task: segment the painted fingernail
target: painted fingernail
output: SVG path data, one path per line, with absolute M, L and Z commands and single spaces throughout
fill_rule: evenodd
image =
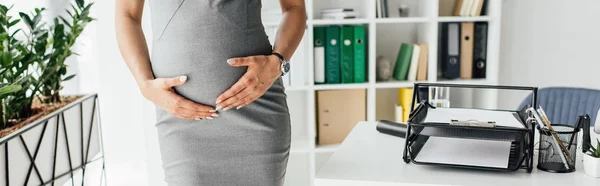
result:
M 179 79 L 180 82 L 185 82 L 187 80 L 187 76 L 180 76 Z
M 202 120 L 202 118 L 197 118 L 194 120 Z
M 216 109 L 217 111 L 222 109 L 222 106 L 217 106 Z
M 238 110 L 244 106 L 239 106 L 235 109 L 239 109 Z
M 232 108 L 228 107 L 226 108 L 224 108 L 223 111 L 226 111 Z
M 214 113 L 218 112 L 216 111 L 218 110 L 209 110 L 209 112 Z
M 236 63 L 237 62 L 233 59 L 228 59 L 227 62 L 228 64 L 232 65 Z
M 216 100 L 216 104 L 218 104 L 222 102 L 222 100 Z
M 219 115 L 215 113 L 215 114 L 210 115 L 213 117 L 218 117 Z
M 207 117 L 205 118 L 211 120 L 215 118 L 208 116 L 210 117 Z

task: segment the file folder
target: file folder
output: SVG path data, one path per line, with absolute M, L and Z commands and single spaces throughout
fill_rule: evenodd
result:
M 441 77 L 447 79 L 454 79 L 459 78 L 460 74 L 460 39 L 460 23 L 441 23 L 440 41 L 441 43 L 439 49 L 440 58 L 439 62 L 441 71 Z
M 341 77 L 342 83 L 353 83 L 354 79 L 353 77 L 354 69 L 353 71 L 354 63 L 354 56 L 353 52 L 354 48 L 353 46 L 354 36 L 354 28 L 351 26 L 342 26 L 341 31 L 341 41 L 340 45 L 341 49 L 340 53 L 341 59 Z
M 473 74 L 472 70 L 473 62 L 473 39 L 474 23 L 470 22 L 466 22 L 468 23 L 462 23 L 461 26 L 461 51 L 460 56 L 461 54 L 460 63 L 460 78 L 463 79 L 472 79 L 472 74 Z
M 488 33 L 487 27 L 487 23 L 483 22 L 475 23 L 474 30 L 473 64 L 473 78 L 486 78 L 487 55 L 487 31 Z
M 328 26 L 326 29 L 326 38 L 327 40 L 325 50 L 326 56 L 325 61 L 326 73 L 326 83 L 331 84 L 336 84 L 341 82 L 340 55 L 340 26 Z
M 315 84 L 322 84 L 326 82 L 325 79 L 325 42 L 326 36 L 325 31 L 325 27 L 315 27 L 313 28 L 314 34 L 314 43 L 313 41 L 314 49 L 314 80 Z
M 354 82 L 357 83 L 362 83 L 366 82 L 366 46 L 367 41 L 365 37 L 366 36 L 365 31 L 365 26 L 361 25 L 356 25 L 358 26 L 354 26 Z

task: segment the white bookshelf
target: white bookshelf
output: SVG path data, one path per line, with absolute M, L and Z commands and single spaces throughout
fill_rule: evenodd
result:
M 313 185 L 314 178 L 319 168 L 340 145 L 315 146 L 316 128 L 316 112 L 315 103 L 316 91 L 323 90 L 354 89 L 367 89 L 367 121 L 373 121 L 390 118 L 388 113 L 394 113 L 392 109 L 381 103 L 397 103 L 397 88 L 412 87 L 415 82 L 401 81 L 377 82 L 375 65 L 377 56 L 382 55 L 394 62 L 401 42 L 416 43 L 427 43 L 429 47 L 429 54 L 427 82 L 437 82 L 467 84 L 498 84 L 501 13 L 501 0 L 487 0 L 487 15 L 476 17 L 460 17 L 438 16 L 438 0 L 388 0 L 390 7 L 403 3 L 409 5 L 410 11 L 410 17 L 397 17 L 392 13 L 390 18 L 376 18 L 376 0 L 305 0 L 307 9 L 307 28 L 304 40 L 304 60 L 301 71 L 304 75 L 303 84 L 296 84 L 285 87 L 292 118 L 292 141 L 290 159 L 285 185 Z M 365 25 L 368 30 L 368 55 L 367 64 L 368 73 L 367 82 L 354 84 L 323 84 L 315 85 L 313 75 L 313 27 L 326 25 Z M 438 62 L 438 34 L 439 24 L 445 22 L 488 22 L 487 79 L 453 80 L 443 80 L 437 78 Z M 352 8 L 360 14 L 357 19 L 339 20 L 324 20 L 320 18 L 320 10 L 324 8 Z M 263 0 L 263 8 L 279 8 L 278 0 Z M 267 29 L 277 27 L 279 22 L 270 20 L 263 23 Z M 482 99 L 496 100 L 496 93 L 489 92 Z M 299 70 L 292 68 L 291 74 Z M 397 148 L 401 148 L 402 144 L 398 144 Z M 488 103 L 495 104 L 493 100 Z

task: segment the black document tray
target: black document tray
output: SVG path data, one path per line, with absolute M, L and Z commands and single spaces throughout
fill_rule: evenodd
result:
M 409 119 L 404 149 L 403 158 L 406 163 L 412 163 L 420 165 L 428 165 L 489 170 L 506 171 L 515 171 L 521 169 L 526 169 L 531 173 L 533 166 L 534 129 L 532 122 L 527 122 L 528 116 L 526 112 L 527 107 L 519 111 L 506 111 L 502 110 L 502 112 L 513 112 L 524 126 L 524 128 L 506 127 L 501 126 L 491 127 L 463 126 L 450 125 L 449 123 L 424 123 L 427 116 L 427 111 L 431 108 L 435 109 L 427 101 L 420 98 L 419 91 L 413 91 L 413 102 Z M 488 167 L 484 166 L 462 165 L 425 162 L 420 162 L 415 160 L 421 149 L 427 142 L 430 136 L 451 138 L 455 138 L 511 142 L 510 154 L 507 168 Z M 427 83 L 416 83 L 413 90 L 428 90 L 429 87 L 447 87 L 468 88 L 491 89 L 528 90 L 533 92 L 532 104 L 535 109 L 537 88 L 533 87 L 500 86 L 484 85 L 467 85 L 449 84 Z M 418 100 L 423 100 L 418 104 L 416 104 Z

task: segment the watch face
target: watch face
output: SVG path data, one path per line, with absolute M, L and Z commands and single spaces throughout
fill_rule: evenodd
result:
M 289 72 L 290 68 L 290 64 L 289 63 L 285 63 L 283 67 L 284 71 L 284 73 L 285 73 Z

